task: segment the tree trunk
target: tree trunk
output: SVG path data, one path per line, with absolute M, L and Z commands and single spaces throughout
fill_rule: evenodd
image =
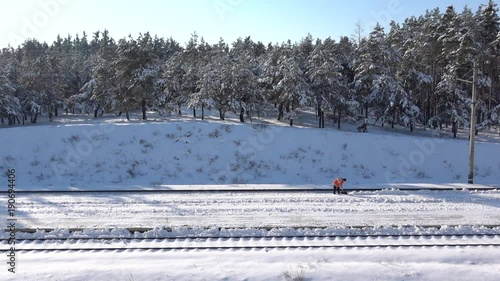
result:
M 325 126 L 325 113 L 319 104 L 318 105 L 318 116 L 319 118 L 318 123 L 319 121 L 318 127 L 320 128 L 324 128 Z
M 99 105 L 95 110 L 94 113 L 94 118 L 97 118 L 98 116 L 98 111 L 100 107 Z
M 58 108 L 56 105 L 54 111 L 54 116 L 57 117 L 58 117 Z
M 280 121 L 282 120 L 284 114 L 283 109 L 283 104 L 280 103 L 278 107 L 278 116 L 277 120 Z
M 220 109 L 219 112 L 220 116 L 220 120 L 223 120 L 224 122 L 225 118 L 225 111 L 224 113 L 222 109 Z
M 142 119 L 145 120 L 147 120 L 146 109 L 146 101 L 144 98 L 141 102 L 142 115 Z
M 193 117 L 196 118 L 196 109 L 197 108 L 193 107 Z
M 130 118 L 128 109 L 125 110 L 126 116 L 127 121 L 130 121 Z
M 240 122 L 244 123 L 245 122 L 244 117 L 244 109 L 242 108 L 240 108 L 240 112 L 239 116 Z
M 337 125 L 339 130 L 340 130 L 341 120 L 341 114 L 342 110 L 340 108 L 338 111 L 338 116 Z
M 293 119 L 290 119 L 290 126 L 293 126 Z
M 38 113 L 38 109 L 37 109 L 34 116 L 33 117 L 31 121 L 31 123 L 36 124 L 37 122 Z
M 201 119 L 204 120 L 204 105 L 202 105 L 201 110 L 202 110 L 202 114 Z
M 319 128 L 322 128 L 322 111 L 319 105 L 318 104 L 317 111 L 317 117 L 319 117 Z
M 394 129 L 395 122 L 396 116 L 396 110 L 394 110 L 393 113 L 391 128 Z

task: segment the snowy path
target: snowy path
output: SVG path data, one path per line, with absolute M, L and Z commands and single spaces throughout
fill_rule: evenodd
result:
M 186 226 L 199 227 L 267 227 L 271 226 L 284 227 L 368 226 L 416 225 L 500 225 L 500 191 L 473 192 L 463 191 L 381 191 L 379 192 L 359 192 L 352 195 L 341 196 L 325 193 L 209 193 L 175 194 L 147 193 L 81 194 L 72 195 L 66 194 L 23 194 L 18 196 L 16 216 L 18 220 L 18 228 L 83 228 L 170 227 Z M 6 213 L 5 206 L 1 206 L 0 212 Z

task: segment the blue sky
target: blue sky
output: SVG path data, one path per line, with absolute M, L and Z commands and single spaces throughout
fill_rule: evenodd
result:
M 369 33 L 376 21 L 387 27 L 390 21 L 403 22 L 406 17 L 423 15 L 426 10 L 438 7 L 443 11 L 449 5 L 454 5 L 457 11 L 461 11 L 466 4 L 475 12 L 480 5 L 488 3 L 488 0 L 436 0 L 432 1 L 410 0 L 174 0 L 123 0 L 119 1 L 93 0 L 0 0 L 0 47 L 16 46 L 28 38 L 34 38 L 51 43 L 59 33 L 62 36 L 81 34 L 85 30 L 89 36 L 97 30 L 108 29 L 112 37 L 119 39 L 131 34 L 134 38 L 141 32 L 146 32 L 163 37 L 171 37 L 183 45 L 189 40 L 191 34 L 195 31 L 209 43 L 216 43 L 221 36 L 228 43 L 233 42 L 236 38 L 250 36 L 256 41 L 279 43 L 287 40 L 298 41 L 309 33 L 315 38 L 349 36 L 353 33 L 355 23 L 359 20 L 365 29 L 365 33 Z

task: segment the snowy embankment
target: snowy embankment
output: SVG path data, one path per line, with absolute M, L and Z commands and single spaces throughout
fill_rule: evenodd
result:
M 386 134 L 345 132 L 328 129 L 296 128 L 279 126 L 238 124 L 202 121 L 193 121 L 130 123 L 103 123 L 73 125 L 62 123 L 53 123 L 49 126 L 3 128 L 0 140 L 4 149 L 0 153 L 0 170 L 16 169 L 17 190 L 63 190 L 176 188 L 180 185 L 193 187 L 222 185 L 246 188 L 256 188 L 251 184 L 264 184 L 279 188 L 294 186 L 301 187 L 329 188 L 332 178 L 339 176 L 348 178 L 346 188 L 412 187 L 416 183 L 433 187 L 446 185 L 457 188 L 467 187 L 468 161 L 468 142 L 464 140 L 442 139 Z M 476 143 L 475 183 L 490 186 L 500 184 L 500 157 L 500 143 Z

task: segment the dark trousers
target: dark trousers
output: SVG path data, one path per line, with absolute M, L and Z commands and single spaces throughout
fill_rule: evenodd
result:
M 335 195 L 338 190 L 338 194 L 341 194 L 341 188 L 337 186 L 334 186 L 334 192 L 333 192 Z

